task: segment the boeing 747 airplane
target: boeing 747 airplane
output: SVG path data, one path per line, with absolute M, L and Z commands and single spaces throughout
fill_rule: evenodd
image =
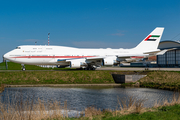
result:
M 94 70 L 98 67 L 105 65 L 113 65 L 118 64 L 121 62 L 131 62 L 135 60 L 136 59 L 145 58 L 147 57 L 165 53 L 165 51 L 160 51 L 158 48 L 157 50 L 164 28 L 160 27 L 157 27 L 134 48 L 130 49 L 113 49 L 109 48 L 105 49 L 83 49 L 71 47 L 59 46 L 52 46 L 30 45 L 25 45 L 19 46 L 15 49 L 9 52 L 4 55 L 4 59 L 7 60 L 17 63 L 23 64 L 36 65 L 56 65 L 61 67 L 65 67 L 69 66 L 71 68 L 82 68 L 90 70 Z M 21 69 L 25 70 L 25 66 Z

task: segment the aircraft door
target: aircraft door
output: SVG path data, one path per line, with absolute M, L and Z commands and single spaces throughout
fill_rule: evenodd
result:
M 53 55 L 53 61 L 56 62 L 55 59 L 55 55 Z

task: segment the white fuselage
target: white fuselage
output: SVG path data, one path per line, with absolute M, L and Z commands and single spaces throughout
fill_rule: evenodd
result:
M 142 58 L 147 56 L 154 55 L 155 52 L 159 51 L 157 48 L 163 32 L 164 28 L 160 27 L 157 27 L 134 48 L 130 49 L 113 49 L 109 48 L 105 49 L 83 49 L 70 47 L 58 46 L 38 46 L 34 45 L 30 46 L 30 45 L 19 46 L 15 49 L 9 52 L 4 55 L 4 58 L 10 61 L 22 64 L 39 65 L 52 65 L 69 66 L 72 68 L 86 68 L 93 69 L 103 65 L 116 65 L 120 64 L 121 61 L 131 62 L 138 58 Z
M 19 46 L 15 49 L 9 52 L 4 55 L 4 58 L 10 61 L 23 64 L 38 65 L 57 65 L 59 64 L 64 65 L 69 64 L 66 62 L 56 62 L 67 59 L 65 60 L 77 59 L 81 58 L 81 60 L 84 59 L 92 57 L 97 57 L 101 56 L 108 57 L 114 57 L 115 60 L 117 55 L 132 55 L 132 57 L 138 56 L 140 57 L 144 57 L 143 51 L 132 49 L 113 49 L 109 48 L 105 49 L 82 49 L 70 47 L 56 46 L 35 46 L 26 45 L 28 46 L 23 45 L 25 46 Z

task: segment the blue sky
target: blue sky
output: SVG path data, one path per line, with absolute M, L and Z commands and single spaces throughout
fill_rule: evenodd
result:
M 2 60 L 2 56 L 7 52 L 13 49 L 17 46 L 22 45 L 34 45 L 37 40 L 37 45 L 43 45 L 48 44 L 48 36 L 47 35 L 50 31 L 50 45 L 55 45 L 76 47 L 81 48 L 87 47 L 88 48 L 108 48 L 106 47 L 115 48 L 129 48 L 134 47 L 152 31 L 156 27 L 166 27 L 162 37 L 161 41 L 166 40 L 180 40 L 180 35 L 176 36 L 180 33 L 180 0 L 111 0 L 44 0 L 5 0 L 1 1 L 0 8 L 0 63 Z M 178 36 L 175 38 L 173 37 Z

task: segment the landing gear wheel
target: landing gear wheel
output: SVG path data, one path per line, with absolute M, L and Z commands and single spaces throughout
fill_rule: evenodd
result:
M 93 67 L 92 70 L 95 70 L 97 68 Z
M 22 67 L 22 71 L 25 71 L 27 69 L 23 68 Z
M 85 70 L 95 70 L 97 68 L 91 67 L 87 67 L 89 68 L 85 68 Z
M 21 64 L 22 68 L 22 71 L 25 71 L 26 69 L 24 65 L 25 64 Z
M 92 70 L 90 69 L 92 68 L 89 67 L 85 68 L 85 70 Z

